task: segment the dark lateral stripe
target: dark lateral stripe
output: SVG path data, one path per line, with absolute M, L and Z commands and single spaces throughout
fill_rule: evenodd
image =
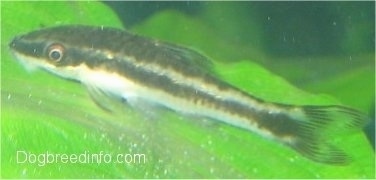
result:
M 146 70 L 141 66 L 137 66 L 125 60 L 115 58 L 113 59 L 107 59 L 103 56 L 85 54 L 78 51 L 72 54 L 72 59 L 81 59 L 90 69 L 103 69 L 109 72 L 115 72 L 137 83 L 152 89 L 160 90 L 175 97 L 180 98 L 195 104 L 201 104 L 208 108 L 223 112 L 226 112 L 232 115 L 243 117 L 249 121 L 249 124 L 257 124 L 260 128 L 267 129 L 274 134 L 281 135 L 293 135 L 295 125 L 287 116 L 280 114 L 270 117 L 266 111 L 262 112 L 258 112 L 254 109 L 246 105 L 230 99 L 223 99 L 216 97 L 216 95 L 211 94 L 179 82 L 174 82 L 173 78 L 163 73 L 157 73 Z
M 76 28 L 74 33 L 70 32 L 72 29 L 59 28 L 48 32 L 54 33 L 46 33 L 42 31 L 37 31 L 34 35 L 29 33 L 28 37 L 45 35 L 47 39 L 54 39 L 54 42 L 62 42 L 66 49 L 66 58 L 54 65 L 62 67 L 67 66 L 78 66 L 84 63 L 91 69 L 103 69 L 109 72 L 115 72 L 136 82 L 150 88 L 163 91 L 172 96 L 177 97 L 196 104 L 202 104 L 206 107 L 222 112 L 226 112 L 233 116 L 240 116 L 249 121 L 249 124 L 256 124 L 261 128 L 268 129 L 276 134 L 286 133 L 275 124 L 288 124 L 288 122 L 280 123 L 288 120 L 287 116 L 282 116 L 281 112 L 271 118 L 278 122 L 274 124 L 269 121 L 268 113 L 282 110 L 275 107 L 265 106 L 260 99 L 251 96 L 213 77 L 206 71 L 198 66 L 193 59 L 204 60 L 203 56 L 199 54 L 177 46 L 171 45 L 138 36 L 125 32 L 111 29 L 85 28 Z M 39 37 L 37 41 L 31 41 L 25 40 L 26 44 L 33 42 L 37 42 L 46 46 L 49 42 Z
M 259 110 L 269 108 L 262 105 L 264 101 L 258 98 L 252 96 L 232 86 L 227 83 L 215 78 L 208 72 L 197 67 L 197 65 L 186 66 L 184 71 L 177 70 L 173 68 L 166 67 L 163 65 L 159 64 L 160 60 L 151 59 L 147 61 L 141 59 L 126 55 L 122 52 L 118 52 L 106 50 L 96 51 L 92 50 L 88 48 L 81 48 L 69 53 L 75 54 L 78 59 L 75 61 L 82 61 L 80 59 L 86 58 L 89 59 L 88 65 L 93 67 L 104 66 L 98 64 L 107 62 L 111 64 L 115 57 L 117 63 L 125 62 L 131 64 L 136 67 L 140 67 L 147 71 L 152 72 L 156 74 L 163 74 L 170 77 L 175 82 L 189 86 L 194 88 L 197 90 L 201 90 L 209 94 L 218 95 L 225 99 L 233 99 L 238 102 L 252 107 L 254 109 Z M 178 60 L 172 61 L 178 66 L 186 62 Z M 72 64 L 79 64 L 82 62 L 69 62 Z M 107 71 L 111 71 L 115 68 L 108 68 Z M 116 63 L 113 67 L 119 67 Z

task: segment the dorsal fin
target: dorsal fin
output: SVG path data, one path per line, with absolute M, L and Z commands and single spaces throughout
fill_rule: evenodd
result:
M 215 74 L 214 69 L 214 63 L 206 56 L 196 50 L 167 42 L 161 42 L 157 41 L 158 45 L 162 48 L 160 48 L 160 52 L 162 51 L 178 58 L 174 58 L 174 60 L 178 60 L 180 61 L 188 67 L 193 68 L 197 68 L 205 72 L 207 72 L 214 75 Z

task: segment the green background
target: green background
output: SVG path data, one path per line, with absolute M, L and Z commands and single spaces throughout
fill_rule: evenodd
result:
M 9 51 L 8 44 L 13 37 L 39 28 L 64 24 L 83 24 L 123 28 L 121 22 L 108 6 L 97 2 L 2 2 L 1 7 L 1 157 L 1 178 L 191 178 L 374 178 L 375 159 L 373 149 L 362 132 L 355 132 L 333 140 L 335 144 L 343 149 L 353 157 L 353 162 L 346 166 L 333 166 L 314 162 L 301 156 L 291 149 L 248 132 L 225 124 L 212 122 L 208 120 L 181 116 L 172 112 L 157 112 L 148 118 L 142 113 L 134 111 L 127 107 L 118 107 L 119 111 L 113 114 L 104 112 L 92 102 L 84 87 L 79 84 L 64 80 L 42 71 L 30 73 L 14 60 Z M 357 55 L 352 58 L 365 60 L 348 65 L 336 64 L 335 59 L 340 57 L 312 57 L 318 61 L 311 67 L 317 66 L 325 69 L 338 68 L 342 70 L 322 79 L 301 85 L 305 89 L 312 92 L 327 93 L 317 95 L 302 90 L 290 84 L 285 78 L 293 81 L 303 73 L 299 68 L 308 65 L 294 61 L 268 61 L 268 56 L 242 44 L 232 43 L 221 37 L 225 34 L 215 29 L 216 17 L 220 12 L 220 3 L 209 7 L 202 18 L 193 18 L 176 11 L 163 11 L 152 16 L 142 23 L 132 27 L 130 31 L 147 36 L 185 45 L 201 52 L 214 60 L 216 71 L 219 77 L 259 97 L 270 101 L 295 104 L 344 104 L 358 109 L 365 113 L 372 109 L 374 94 L 374 54 Z M 38 154 L 47 152 L 56 153 L 79 154 L 85 152 L 98 153 L 102 151 L 109 154 L 128 153 L 145 153 L 147 163 L 123 164 L 110 163 L 92 164 L 54 163 L 43 166 L 27 163 L 20 164 L 16 162 L 16 153 L 19 149 Z M 234 27 L 223 22 L 217 27 Z M 269 65 L 268 70 L 258 64 Z M 226 30 L 238 31 L 240 27 Z M 285 75 L 284 79 L 275 73 Z M 237 16 L 232 18 L 242 20 Z

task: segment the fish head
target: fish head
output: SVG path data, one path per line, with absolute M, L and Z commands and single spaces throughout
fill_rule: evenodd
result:
M 23 35 L 17 36 L 8 44 L 12 53 L 16 58 L 27 70 L 31 71 L 37 69 L 42 69 L 47 71 L 69 79 L 76 79 L 82 64 L 84 61 L 83 57 L 78 51 L 80 44 L 78 40 L 74 41 L 72 35 L 76 33 L 71 31 L 75 28 L 57 27 L 53 28 L 48 28 L 31 32 Z

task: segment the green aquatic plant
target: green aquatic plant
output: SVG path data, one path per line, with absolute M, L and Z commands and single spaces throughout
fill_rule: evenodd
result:
M 103 4 L 96 2 L 2 2 L 1 79 L 1 177 L 6 178 L 143 178 L 276 178 L 374 178 L 374 155 L 363 133 L 358 132 L 333 139 L 333 143 L 343 149 L 353 157 L 353 162 L 346 166 L 333 166 L 314 162 L 301 156 L 294 151 L 275 142 L 271 142 L 249 132 L 223 124 L 193 117 L 183 117 L 172 112 L 158 112 L 148 115 L 134 111 L 126 106 L 119 106 L 119 112 L 113 114 L 103 111 L 92 102 L 84 87 L 72 82 L 60 79 L 41 71 L 29 73 L 13 59 L 8 49 L 8 44 L 14 36 L 45 26 L 51 26 L 63 24 L 83 24 L 121 27 L 121 23 L 113 12 Z M 215 70 L 221 78 L 261 98 L 275 102 L 299 104 L 340 104 L 338 100 L 330 96 L 310 94 L 295 87 L 282 78 L 268 71 L 264 68 L 248 60 L 243 60 L 230 64 L 226 64 L 215 61 Z M 238 49 L 237 45 L 231 45 L 212 35 L 212 30 L 199 20 L 195 20 L 176 12 L 168 11 L 155 15 L 130 31 L 140 34 L 190 46 L 205 53 L 214 60 L 221 57 L 228 57 L 219 53 L 217 48 Z M 49 164 L 37 163 L 17 163 L 17 150 L 22 156 L 24 151 L 36 154 L 50 153 L 83 154 L 87 153 L 120 154 L 145 154 L 145 162 L 119 163 L 53 163 Z M 32 22 L 26 17 L 33 17 Z M 174 33 L 170 33 L 173 27 Z

